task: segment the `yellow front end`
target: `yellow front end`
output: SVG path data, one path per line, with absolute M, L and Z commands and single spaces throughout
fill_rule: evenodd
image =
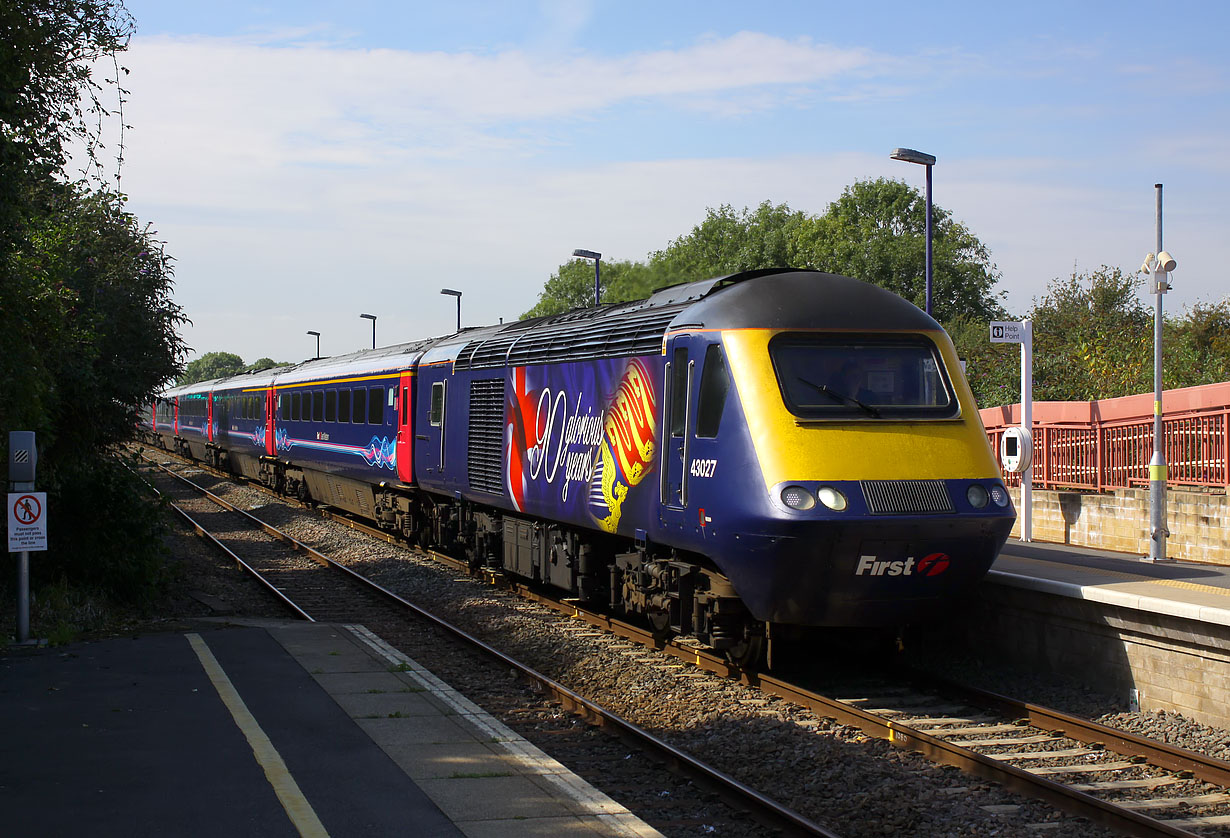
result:
M 922 332 L 938 347 L 960 405 L 958 418 L 937 420 L 899 420 L 863 418 L 851 420 L 801 420 L 788 410 L 780 391 L 768 347 L 769 341 L 782 330 L 762 329 L 723 330 L 722 336 L 731 372 L 743 409 L 766 489 L 790 481 L 806 480 L 965 479 L 988 478 L 999 474 L 973 398 L 950 339 L 943 331 Z

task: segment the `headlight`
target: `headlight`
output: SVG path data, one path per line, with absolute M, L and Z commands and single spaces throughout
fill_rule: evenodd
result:
M 977 509 L 982 509 L 988 504 L 990 497 L 986 488 L 979 484 L 971 484 L 967 490 L 967 499 L 972 506 Z
M 791 485 L 782 490 L 781 495 L 782 502 L 789 508 L 797 510 L 808 510 L 815 506 L 815 497 L 804 487 Z
M 1008 493 L 1005 488 L 999 485 L 996 485 L 991 488 L 990 493 L 992 501 L 999 507 L 1006 507 L 1009 503 L 1010 498 Z
M 824 486 L 819 489 L 817 493 L 820 501 L 827 507 L 832 510 L 840 512 L 846 510 L 848 503 L 846 496 L 838 490 L 832 487 Z

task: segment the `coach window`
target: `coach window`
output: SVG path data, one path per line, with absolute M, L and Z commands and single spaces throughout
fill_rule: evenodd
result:
M 435 382 L 432 386 L 432 390 L 429 421 L 432 426 L 440 426 L 442 422 L 444 410 L 445 382 Z
M 384 403 L 384 387 L 373 387 L 368 390 L 369 401 L 368 408 L 368 419 L 370 424 L 384 424 L 384 415 L 383 411 Z
M 346 423 L 350 422 L 351 403 L 351 389 L 338 390 L 337 422 L 342 423 Z
M 313 392 L 313 402 L 312 421 L 317 422 L 322 422 L 324 417 L 324 410 L 325 404 L 324 393 L 321 389 Z
M 366 419 L 367 397 L 366 388 L 355 388 L 353 392 L 352 423 L 359 424 L 366 424 Z
M 325 412 L 324 421 L 329 422 L 337 422 L 337 390 L 330 390 L 325 393 Z
M 701 379 L 697 415 L 696 437 L 716 438 L 729 386 L 729 380 L 720 346 L 713 344 L 707 348 Z
M 300 421 L 302 398 L 300 392 L 295 392 L 290 395 L 290 415 L 289 419 L 292 421 Z

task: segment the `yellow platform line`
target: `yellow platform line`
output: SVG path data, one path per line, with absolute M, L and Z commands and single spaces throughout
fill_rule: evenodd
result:
M 298 786 L 283 760 L 248 708 L 229 678 L 203 639 L 196 632 L 185 635 L 222 700 L 246 738 L 288 816 L 300 835 L 306 838 L 328 838 L 328 833 Z
M 1113 577 L 1134 582 L 1147 582 L 1173 588 L 1222 596 L 1230 596 L 1230 589 L 1222 587 L 1211 586 L 1177 580 L 1161 579 L 1145 575 L 1074 565 L 1061 561 L 1029 558 L 1018 556 L 1005 556 L 1010 560 L 1037 564 L 1062 565 L 1075 568 L 1087 573 Z

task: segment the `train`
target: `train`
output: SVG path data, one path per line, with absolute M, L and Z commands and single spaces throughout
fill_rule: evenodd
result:
M 147 440 L 298 498 L 361 516 L 414 542 L 646 621 L 661 636 L 685 635 L 741 661 L 760 654 L 768 637 L 793 627 L 884 628 L 942 617 L 986 573 L 1008 536 L 1016 516 L 952 342 L 939 324 L 913 304 L 878 286 L 826 272 L 773 268 L 665 287 L 641 301 L 603 305 L 177 387 L 164 391 L 140 421 Z

